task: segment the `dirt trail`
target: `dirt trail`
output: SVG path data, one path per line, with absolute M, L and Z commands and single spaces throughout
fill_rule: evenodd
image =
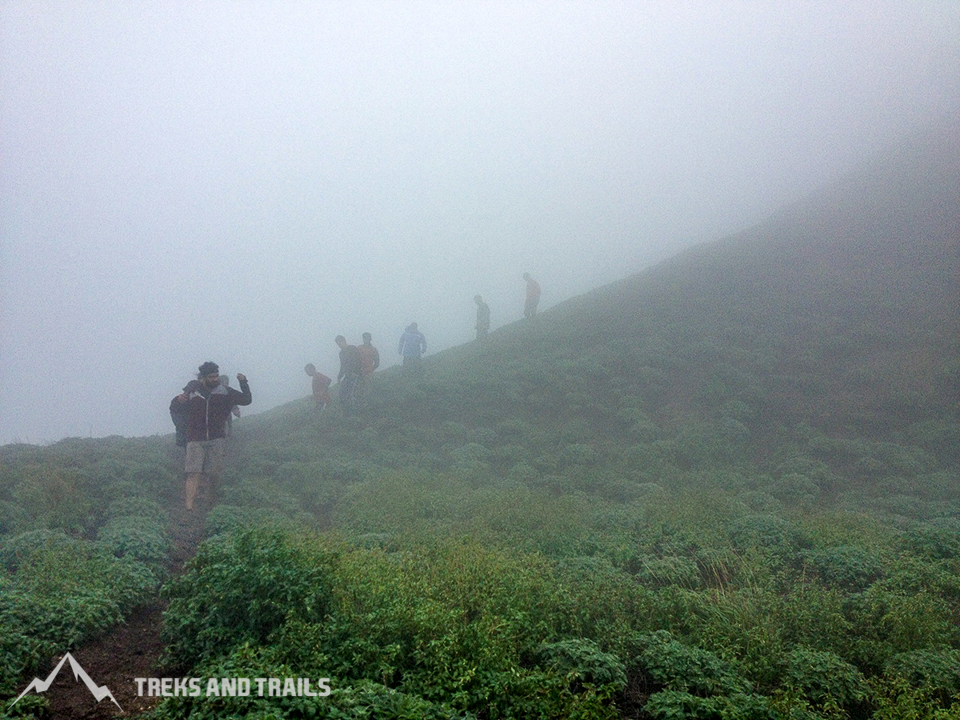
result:
M 50 705 L 50 718 L 57 720 L 96 719 L 133 716 L 155 707 L 159 699 L 138 696 L 135 678 L 159 677 L 157 663 L 164 649 L 160 634 L 163 610 L 167 604 L 158 597 L 150 603 L 135 610 L 126 622 L 116 627 L 104 636 L 73 651 L 73 656 L 98 686 L 107 685 L 120 707 L 106 698 L 98 703 L 82 681 L 76 681 L 68 665 L 63 667 L 47 694 Z M 187 560 L 193 556 L 202 537 L 207 507 L 205 503 L 192 513 L 188 513 L 181 506 L 172 511 L 170 532 L 174 547 L 169 568 L 171 575 L 180 574 Z

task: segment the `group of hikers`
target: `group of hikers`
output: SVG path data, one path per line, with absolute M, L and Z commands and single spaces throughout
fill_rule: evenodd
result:
M 230 387 L 228 376 L 220 376 L 218 364 L 207 360 L 198 369 L 197 378 L 191 381 L 171 400 L 169 409 L 176 431 L 176 444 L 185 448 L 185 503 L 187 511 L 193 511 L 201 488 L 202 479 L 207 478 L 210 506 L 216 501 L 225 458 L 225 443 L 230 431 L 232 417 L 240 415 L 239 407 L 252 404 L 252 395 L 246 376 L 240 372 L 235 375 L 241 390 Z M 367 402 L 373 372 L 380 366 L 380 356 L 369 332 L 363 332 L 361 345 L 350 345 L 342 334 L 334 339 L 339 348 L 340 369 L 337 376 L 340 404 L 345 415 L 353 414 Z M 414 321 L 403 331 L 398 346 L 404 372 L 416 377 L 422 373 L 421 359 L 427 348 L 426 338 Z M 305 373 L 312 378 L 312 392 L 317 410 L 322 412 L 332 401 L 329 390 L 333 380 L 317 370 L 313 363 L 305 365 Z M 540 286 L 527 272 L 522 277 L 527 282 L 524 316 L 529 319 L 535 316 L 540 296 Z M 490 325 L 490 309 L 480 295 L 476 295 L 476 336 L 478 340 L 488 336 Z
M 526 295 L 524 309 L 524 316 L 528 319 L 533 318 L 536 314 L 541 292 L 540 284 L 527 273 L 522 276 L 526 283 Z M 484 301 L 481 295 L 476 295 L 474 299 L 477 306 L 476 319 L 476 338 L 480 340 L 488 335 L 490 327 L 490 308 Z

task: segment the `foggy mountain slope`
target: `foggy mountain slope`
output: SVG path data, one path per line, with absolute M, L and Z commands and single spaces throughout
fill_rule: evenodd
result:
M 336 403 L 319 415 L 309 397 L 235 422 L 221 492 L 199 521 L 206 539 L 180 579 L 165 581 L 167 649 L 189 676 L 332 676 L 339 692 L 327 702 L 360 707 L 450 705 L 458 714 L 404 713 L 416 717 L 486 717 L 501 702 L 504 717 L 688 717 L 693 707 L 701 717 L 900 717 L 959 709 L 960 425 L 956 414 L 957 144 L 946 144 L 927 153 L 904 150 L 740 235 L 692 250 L 645 272 L 558 305 L 534 320 L 501 327 L 485 339 L 426 357 L 422 378 L 391 368 L 375 375 L 368 403 L 356 417 L 343 418 Z M 101 632 L 155 595 L 169 557 L 183 491 L 182 454 L 168 436 L 67 440 L 48 446 L 10 445 L 0 448 L 0 578 L 2 606 L 47 609 L 41 623 L 1 608 L 15 623 L 0 696 L 13 698 L 42 665 L 37 642 L 50 654 Z M 165 698 L 156 718 L 219 716 L 230 713 L 214 698 Z M 611 676 L 598 694 L 579 678 Z M 113 603 L 106 613 L 87 599 Z
M 810 302 L 805 296 L 837 290 L 849 304 L 877 300 L 872 293 L 883 292 L 887 304 L 901 312 L 913 312 L 918 319 L 946 310 L 957 297 L 958 263 L 960 256 L 960 129 L 919 137 L 883 154 L 840 181 L 783 210 L 755 228 L 722 241 L 681 254 L 657 269 L 660 279 L 683 283 L 691 295 L 736 284 L 746 303 L 754 292 L 763 292 L 765 301 Z
M 776 427 L 807 423 L 827 431 L 886 437 L 924 419 L 949 413 L 956 403 L 955 391 L 960 265 L 960 132 L 918 139 L 886 154 L 847 178 L 741 234 L 688 251 L 635 276 L 561 303 L 530 323 L 520 322 L 496 330 L 485 343 L 469 343 L 426 359 L 426 378 L 416 386 L 405 382 L 398 371 L 381 372 L 370 413 L 381 422 L 392 416 L 429 426 L 446 421 L 489 427 L 512 417 L 556 429 L 570 422 L 588 436 L 602 430 L 606 442 L 631 440 L 632 424 L 623 418 L 640 411 L 663 432 L 674 432 L 687 423 L 730 418 L 766 435 Z

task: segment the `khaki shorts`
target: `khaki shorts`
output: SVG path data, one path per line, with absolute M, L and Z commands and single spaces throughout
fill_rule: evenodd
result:
M 189 474 L 202 473 L 209 476 L 218 477 L 223 473 L 225 450 L 224 446 L 225 440 L 221 438 L 207 441 L 192 441 L 187 443 L 185 459 L 185 472 Z

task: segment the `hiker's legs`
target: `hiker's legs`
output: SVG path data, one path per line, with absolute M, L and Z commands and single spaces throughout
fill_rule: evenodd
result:
M 193 510 L 200 483 L 201 475 L 200 473 L 189 473 L 186 475 L 185 490 L 185 504 L 187 510 Z
M 199 491 L 202 476 L 206 475 L 210 484 L 211 504 L 215 501 L 219 486 L 224 464 L 225 450 L 223 438 L 207 441 L 188 442 L 185 460 L 186 481 L 185 486 L 185 502 L 187 510 L 193 510 Z
M 185 471 L 186 475 L 185 488 L 185 503 L 187 510 L 192 510 L 197 494 L 203 470 L 205 451 L 201 442 L 187 442 L 185 456 Z
M 422 374 L 423 368 L 422 370 L 421 358 L 418 356 L 404 356 L 402 365 L 404 373 L 408 374 L 414 377 L 418 377 Z
M 341 381 L 340 388 L 340 400 L 342 413 L 346 416 L 355 413 L 357 408 L 357 388 L 359 376 L 347 373 Z
M 218 496 L 225 458 L 225 439 L 217 439 L 215 440 L 207 441 L 206 453 L 203 471 L 207 478 L 209 483 L 209 494 L 211 507 L 216 501 Z

